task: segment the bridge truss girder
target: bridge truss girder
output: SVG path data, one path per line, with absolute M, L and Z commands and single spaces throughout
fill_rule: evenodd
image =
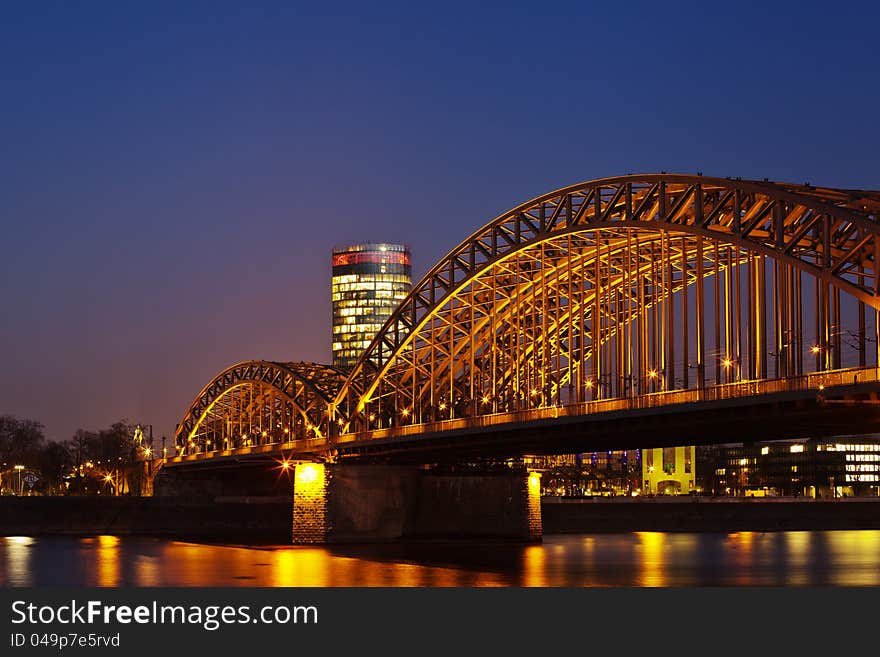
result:
M 816 368 L 832 368 L 841 361 L 841 291 L 856 300 L 860 363 L 872 338 L 866 334 L 865 307 L 877 308 L 878 194 L 761 183 L 663 175 L 607 179 L 557 191 L 507 212 L 463 242 L 426 275 L 383 328 L 347 382 L 359 382 L 360 394 L 344 389 L 336 401 L 336 412 L 345 419 L 347 432 L 454 415 L 463 400 L 468 415 L 499 407 L 498 379 L 512 383 L 502 403 L 519 409 L 533 403 L 559 402 L 566 385 L 568 401 L 708 384 L 711 366 L 716 381 L 767 377 L 772 356 L 774 377 L 804 372 L 804 291 L 811 281 L 818 315 L 811 341 L 818 349 Z M 492 386 L 485 386 L 484 350 L 499 341 L 498 326 L 507 327 L 508 353 L 493 354 Z M 769 257 L 776 305 L 767 316 L 767 262 Z M 707 364 L 706 314 L 713 323 L 714 353 Z M 676 377 L 675 338 L 681 343 L 680 376 Z M 704 281 L 711 276 L 716 282 L 708 304 Z M 690 361 L 689 331 L 696 344 L 695 364 Z M 599 317 L 599 338 L 593 338 L 593 317 Z M 498 362 L 507 359 L 506 372 L 498 373 Z M 524 303 L 531 315 L 519 312 Z
M 661 174 L 603 179 L 564 188 L 524 203 L 490 222 L 453 249 L 413 288 L 349 375 L 319 364 L 252 361 L 226 369 L 198 394 L 178 429 L 178 443 L 183 452 L 319 438 L 419 422 L 704 387 L 727 382 L 797 376 L 806 372 L 841 368 L 847 356 L 876 364 L 880 276 L 880 193 L 761 182 Z
M 233 366 L 218 374 L 196 397 L 178 427 L 176 438 L 178 453 L 231 449 L 309 438 L 320 438 L 329 434 L 329 406 L 344 382 L 345 375 L 335 368 L 315 363 L 280 363 L 264 361 L 247 361 Z

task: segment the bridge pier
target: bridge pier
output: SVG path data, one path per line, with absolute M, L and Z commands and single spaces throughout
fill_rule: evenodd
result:
M 280 529 L 296 544 L 391 542 L 410 540 L 493 540 L 536 542 L 542 539 L 540 476 L 520 468 L 480 468 L 456 466 L 434 467 L 395 464 L 290 462 L 283 470 L 273 461 L 228 464 L 208 464 L 202 468 L 181 467 L 163 468 L 156 482 L 156 496 L 175 497 L 181 500 L 212 499 L 219 505 L 234 499 L 252 504 L 290 502 L 284 517 L 263 519 L 271 524 L 264 529 L 274 532 Z M 229 531 L 236 534 L 238 540 L 247 540 L 249 528 L 230 526 Z
M 327 542 L 329 527 L 327 509 L 329 486 L 331 479 L 330 471 L 324 464 L 310 463 L 302 463 L 295 466 L 292 490 L 292 542 L 296 544 L 321 544 Z
M 293 478 L 292 543 L 299 544 L 370 542 L 388 542 L 402 540 L 510 540 L 528 542 L 540 541 L 542 536 L 539 475 L 522 470 L 484 471 L 438 470 L 409 465 L 327 464 L 304 463 L 296 466 Z

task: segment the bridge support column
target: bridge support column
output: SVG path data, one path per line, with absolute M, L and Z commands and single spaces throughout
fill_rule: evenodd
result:
M 533 472 L 528 475 L 527 481 L 528 519 L 528 525 L 529 539 L 533 541 L 538 542 L 542 540 L 543 532 L 543 524 L 541 510 L 541 496 L 540 473 Z
M 296 544 L 321 544 L 327 541 L 328 528 L 327 517 L 327 502 L 331 473 L 324 464 L 310 463 L 302 463 L 295 466 L 293 479 L 292 532 L 292 542 Z
M 456 468 L 434 469 L 408 465 L 340 464 L 307 464 L 296 465 L 293 481 L 293 512 L 292 541 L 297 544 L 375 542 L 435 539 L 442 540 L 507 540 L 521 542 L 536 542 L 542 539 L 540 496 L 540 475 L 522 470 L 479 471 Z

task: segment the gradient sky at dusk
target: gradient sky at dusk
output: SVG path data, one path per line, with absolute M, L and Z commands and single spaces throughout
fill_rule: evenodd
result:
M 408 3 L 56 3 L 5 2 L 0 10 L 0 217 L 1 229 L 0 412 L 41 420 L 51 438 L 67 438 L 78 428 L 101 428 L 121 418 L 153 424 L 156 435 L 169 435 L 196 392 L 221 368 L 244 359 L 330 361 L 329 270 L 332 245 L 371 239 L 408 243 L 417 277 L 473 230 L 517 203 L 565 184 L 624 173 L 667 171 L 880 189 L 880 51 L 876 3 L 723 3 L 533 3 L 531 9 L 444 2 L 431 7 Z

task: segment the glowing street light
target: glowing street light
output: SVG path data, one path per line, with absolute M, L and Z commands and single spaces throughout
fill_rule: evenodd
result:
M 729 357 L 725 357 L 722 361 L 723 368 L 724 367 L 728 369 L 733 365 L 733 361 Z
M 297 466 L 295 473 L 295 483 L 300 484 L 315 484 L 318 480 L 320 475 L 323 471 L 323 464 L 305 463 Z
M 812 354 L 817 355 L 821 352 L 821 347 L 818 345 L 815 345 L 811 346 L 810 350 Z
M 648 373 L 649 378 L 654 379 L 658 378 L 658 371 L 654 369 L 650 369 Z
M 19 496 L 23 495 L 23 485 L 22 472 L 26 467 L 23 465 L 15 465 L 14 470 L 18 472 L 19 482 Z

